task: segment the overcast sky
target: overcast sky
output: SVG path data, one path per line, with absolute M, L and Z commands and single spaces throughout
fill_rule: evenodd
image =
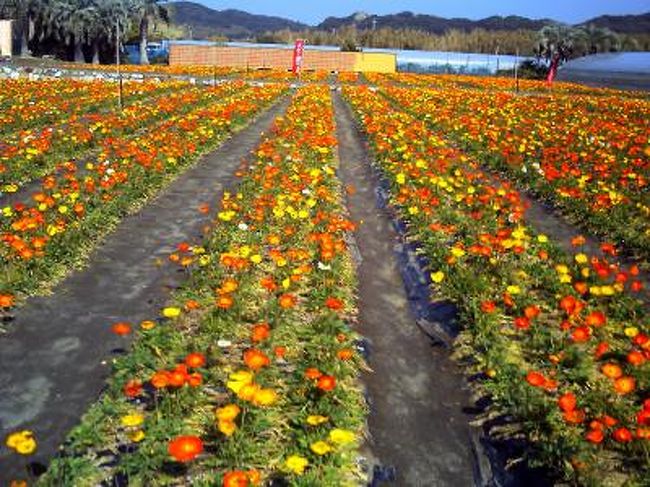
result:
M 544 0 L 540 1 L 520 0 L 407 0 L 389 1 L 385 0 L 363 1 L 330 0 L 320 1 L 250 0 L 192 0 L 219 10 L 231 8 L 243 10 L 253 13 L 279 16 L 315 25 L 329 16 L 346 16 L 356 11 L 361 11 L 380 15 L 408 10 L 413 12 L 448 17 L 462 17 L 477 19 L 495 15 L 519 15 L 534 18 L 550 18 L 569 23 L 578 23 L 596 16 L 606 14 L 636 14 L 650 11 L 650 0 Z

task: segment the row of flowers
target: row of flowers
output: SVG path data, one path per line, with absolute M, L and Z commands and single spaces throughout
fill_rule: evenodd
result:
M 388 74 L 368 73 L 368 78 L 371 83 L 378 85 L 393 84 L 408 87 L 439 88 L 468 88 L 483 91 L 521 91 L 531 93 L 557 93 L 575 95 L 634 97 L 643 96 L 642 92 L 604 88 L 597 88 L 570 82 L 554 82 L 551 86 L 545 81 L 525 79 L 516 80 L 512 77 L 477 76 L 473 75 L 441 74 L 394 73 Z
M 457 355 L 473 374 L 479 373 L 478 391 L 489 394 L 494 406 L 491 411 L 506 413 L 517 419 L 510 436 L 524 431 L 532 445 L 535 459 L 555 468 L 558 475 L 593 485 L 638 485 L 646 474 L 650 449 L 650 341 L 648 315 L 637 295 L 644 291 L 635 266 L 626 271 L 615 262 L 616 248 L 611 244 L 603 244 L 604 257 L 589 256 L 580 250 L 585 238 L 574 238 L 575 255 L 564 254 L 549 238 L 527 225 L 522 197 L 508 182 L 498 182 L 481 171 L 479 162 L 471 155 L 454 148 L 424 122 L 406 112 L 396 111 L 390 102 L 366 87 L 345 87 L 344 93 L 356 112 L 368 138 L 381 173 L 391 187 L 391 202 L 428 259 L 434 296 L 445 296 L 457 304 L 463 330 L 456 343 Z
M 183 481 L 198 485 L 248 486 L 275 482 L 281 485 L 349 485 L 361 482 L 354 447 L 362 430 L 365 406 L 356 378 L 362 362 L 355 350 L 355 335 L 348 324 L 354 315 L 354 270 L 345 240 L 354 226 L 346 217 L 342 203 L 341 185 L 336 176 L 336 141 L 331 98 L 326 87 L 309 86 L 297 90 L 288 109 L 255 150 L 250 165 L 239 170 L 241 181 L 235 191 L 223 193 L 211 232 L 203 243 L 181 242 L 169 260 L 189 273 L 188 281 L 156 320 L 133 324 L 124 322 L 112 324 L 115 334 L 137 334 L 131 353 L 117 362 L 110 390 L 72 433 L 65 449 L 66 455 L 54 462 L 45 478 L 49 483 L 83 481 L 94 483 L 120 478 L 134 484 L 166 484 Z
M 114 88 L 104 82 L 104 89 L 98 96 L 98 102 L 93 105 L 89 104 L 84 110 L 76 111 L 64 103 L 59 109 L 70 111 L 52 124 L 39 125 L 30 129 L 23 130 L 6 135 L 0 143 L 0 191 L 7 193 L 16 192 L 22 184 L 47 174 L 57 166 L 72 160 L 79 160 L 83 158 L 82 150 L 95 148 L 104 139 L 124 136 L 171 114 L 181 106 L 196 102 L 205 90 L 191 87 L 185 83 L 174 81 L 161 83 L 145 83 L 129 84 L 125 98 L 127 106 L 121 111 L 117 111 L 115 105 L 100 108 L 102 98 L 111 99 L 114 104 Z M 179 104 L 179 100 L 184 97 L 186 104 Z M 35 86 L 24 88 L 34 90 Z
M 147 74 L 159 76 L 188 76 L 206 78 L 230 78 L 284 82 L 294 81 L 298 77 L 288 69 L 252 69 L 205 65 L 123 65 L 119 67 L 122 72 L 129 73 Z M 64 65 L 65 69 L 73 70 L 103 72 L 116 72 L 117 68 L 113 65 L 94 65 L 69 63 Z M 312 70 L 301 73 L 301 81 L 318 82 L 326 81 L 330 76 L 330 72 L 325 70 Z
M 421 115 L 437 129 L 446 131 L 455 141 L 482 161 L 539 195 L 550 200 L 576 221 L 598 234 L 603 234 L 647 259 L 650 255 L 650 205 L 646 196 L 650 185 L 650 129 L 646 120 L 650 105 L 646 99 L 614 96 L 596 96 L 558 95 L 522 96 L 501 92 L 490 93 L 451 87 L 413 91 L 405 88 L 386 87 L 385 92 L 403 106 Z
M 44 178 L 40 190 L 27 201 L 4 208 L 0 222 L 0 259 L 5 270 L 0 285 L 0 305 L 5 309 L 12 306 L 16 297 L 32 294 L 46 283 L 51 286 L 70 266 L 78 262 L 80 252 L 105 233 L 134 205 L 151 195 L 205 151 L 214 147 L 287 89 L 283 86 L 251 87 L 241 82 L 234 82 L 179 94 L 162 100 L 156 112 L 175 115 L 127 138 L 108 137 L 101 141 L 98 154 L 83 166 L 72 163 L 64 164 L 62 170 Z

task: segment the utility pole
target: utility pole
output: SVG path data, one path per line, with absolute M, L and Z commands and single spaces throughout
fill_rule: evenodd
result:
M 517 94 L 519 91 L 519 87 L 518 68 L 519 60 L 518 62 L 519 53 L 519 49 L 516 50 L 515 59 L 514 71 L 515 81 L 515 87 Z
M 118 98 L 119 110 L 122 111 L 123 107 L 123 87 L 121 71 L 120 64 L 120 33 L 119 18 L 116 23 L 116 58 L 118 81 Z

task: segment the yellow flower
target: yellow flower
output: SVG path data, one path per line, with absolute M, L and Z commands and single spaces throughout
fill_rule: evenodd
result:
M 601 291 L 604 296 L 611 296 L 615 294 L 615 290 L 611 285 L 601 286 Z
M 26 430 L 21 430 L 23 431 L 16 432 L 9 435 L 6 440 L 6 444 L 9 448 L 13 449 L 18 453 L 22 455 L 28 455 L 33 453 L 36 449 L 37 445 L 33 432 Z
M 246 385 L 251 384 L 253 380 L 253 372 L 241 370 L 233 373 L 229 375 L 229 380 L 226 385 L 230 389 L 237 394 L 242 387 Z
M 396 177 L 396 182 L 401 185 L 406 183 L 406 177 L 404 173 L 398 173 Z
M 464 256 L 466 252 L 461 248 L 457 247 L 452 247 L 451 252 L 452 255 L 457 258 Z
M 557 265 L 555 268 L 558 274 L 563 275 L 563 274 L 567 274 L 569 271 L 568 267 L 565 265 L 559 264 L 561 265 Z
M 141 425 L 144 421 L 144 416 L 138 413 L 131 413 L 121 417 L 121 422 L 122 426 L 127 427 L 135 427 Z
M 445 277 L 445 274 L 441 271 L 436 271 L 438 272 L 431 273 L 431 280 L 435 283 L 439 283 L 443 281 Z
M 254 263 L 255 264 L 259 264 L 262 260 L 262 256 L 258 254 L 257 254 L 250 256 L 250 261 Z
M 329 418 L 325 416 L 319 415 L 309 415 L 306 421 L 309 425 L 316 426 L 326 422 L 330 419 Z
M 355 441 L 356 437 L 355 433 L 351 431 L 338 428 L 334 428 L 336 429 L 331 430 L 329 434 L 329 440 L 333 443 L 340 445 L 348 444 Z
M 588 261 L 588 257 L 587 255 L 583 253 L 579 253 L 574 256 L 575 261 L 579 264 L 586 264 Z
M 230 404 L 216 409 L 215 414 L 216 418 L 220 421 L 234 421 L 240 413 L 241 411 L 240 407 L 235 404 Z
M 324 455 L 332 451 L 332 447 L 327 443 L 323 441 L 318 441 L 316 442 L 311 444 L 310 447 L 311 450 L 318 455 Z
M 130 440 L 136 443 L 140 442 L 141 441 L 145 438 L 145 434 L 143 430 L 139 429 L 138 430 L 131 432 L 129 432 L 127 436 L 128 436 Z
M 309 462 L 306 458 L 298 455 L 292 455 L 286 459 L 285 465 L 288 469 L 295 474 L 299 475 L 303 474 L 306 467 L 308 466 Z
M 260 389 L 256 391 L 253 397 L 253 404 L 260 406 L 269 406 L 273 404 L 277 401 L 278 397 L 277 393 L 271 389 Z
M 228 222 L 232 220 L 236 214 L 234 211 L 230 210 L 226 211 L 223 211 L 218 213 L 218 218 L 224 221 Z
M 176 307 L 166 307 L 168 308 L 164 308 L 162 313 L 164 317 L 171 318 L 175 318 L 179 316 L 181 312 L 181 309 Z
M 546 243 L 548 242 L 548 238 L 546 235 L 542 234 L 541 234 L 537 236 L 537 241 L 540 243 Z
M 639 333 L 639 331 L 638 327 L 632 326 L 634 327 L 626 327 L 624 330 L 625 335 L 628 337 L 632 338 L 636 337 Z
M 226 436 L 229 437 L 233 435 L 237 428 L 236 424 L 232 421 L 226 421 L 218 421 L 218 430 Z
M 506 289 L 509 294 L 516 295 L 521 293 L 521 289 L 519 286 L 515 285 L 511 285 L 506 288 Z

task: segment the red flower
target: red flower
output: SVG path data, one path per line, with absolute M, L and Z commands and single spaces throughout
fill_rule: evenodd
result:
M 337 311 L 341 310 L 343 307 L 343 303 L 340 299 L 333 297 L 328 297 L 325 302 L 326 307 L 327 307 L 332 310 Z
M 530 328 L 531 322 L 530 324 L 530 320 L 526 317 L 518 317 L 514 319 L 514 324 L 516 328 L 521 329 L 526 329 Z
M 544 385 L 546 381 L 545 377 L 540 373 L 535 371 L 532 371 L 527 374 L 526 379 L 529 384 L 535 387 L 540 387 Z
M 620 427 L 613 432 L 612 436 L 615 441 L 622 443 L 626 443 L 632 441 L 633 437 L 632 433 L 628 429 L 624 427 Z
M 192 460 L 198 456 L 203 450 L 203 445 L 201 439 L 196 436 L 187 435 L 185 436 L 178 436 L 169 443 L 168 448 L 168 452 L 176 461 L 183 462 L 187 462 Z
M 599 429 L 591 429 L 585 436 L 586 440 L 592 443 L 597 444 L 601 443 L 603 441 L 604 437 L 604 433 Z
M 594 311 L 587 316 L 585 320 L 586 325 L 590 326 L 599 327 L 605 325 L 607 320 L 605 314 L 600 311 Z

